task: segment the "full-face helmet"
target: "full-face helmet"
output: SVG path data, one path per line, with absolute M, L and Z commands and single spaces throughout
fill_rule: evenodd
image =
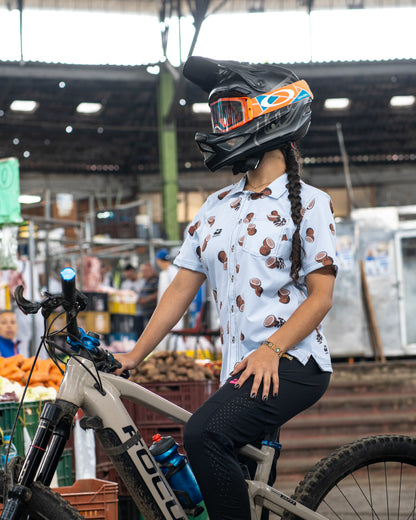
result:
M 215 61 L 207 58 L 191 56 L 185 64 L 183 71 L 185 77 L 200 87 L 209 94 L 208 102 L 210 106 L 213 133 L 196 132 L 195 139 L 204 157 L 205 164 L 212 171 L 231 165 L 235 174 L 255 168 L 266 151 L 285 148 L 292 142 L 301 139 L 308 131 L 311 118 L 310 106 L 313 96 L 308 84 L 288 69 L 273 64 L 251 64 L 232 61 Z

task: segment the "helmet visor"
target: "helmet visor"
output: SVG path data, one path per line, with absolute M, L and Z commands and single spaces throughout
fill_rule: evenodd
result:
M 221 98 L 211 103 L 210 102 L 212 124 L 214 133 L 224 133 L 241 126 L 259 116 L 279 109 L 291 104 L 307 98 L 313 99 L 312 93 L 307 83 L 303 79 L 289 85 L 259 95 L 253 98 L 241 97 L 235 97 Z

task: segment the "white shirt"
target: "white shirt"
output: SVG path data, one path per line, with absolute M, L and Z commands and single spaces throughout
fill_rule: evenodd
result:
M 189 227 L 187 236 L 174 263 L 179 266 L 206 274 L 212 288 L 219 315 L 223 357 L 221 380 L 225 381 L 235 364 L 255 350 L 283 324 L 308 296 L 304 276 L 326 265 L 334 265 L 336 270 L 335 225 L 330 197 L 323 192 L 302 182 L 301 195 L 303 216 L 300 228 L 300 235 L 304 251 L 298 283 L 294 283 L 290 275 L 290 259 L 292 237 L 295 227 L 291 217 L 291 209 L 286 186 L 289 181 L 284 173 L 260 193 L 244 191 L 245 177 L 239 182 L 210 195 Z M 330 356 L 321 325 L 288 352 L 305 365 L 312 355 L 323 371 L 332 372 Z

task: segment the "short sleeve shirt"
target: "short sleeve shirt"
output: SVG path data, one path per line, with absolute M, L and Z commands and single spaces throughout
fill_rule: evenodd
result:
M 313 271 L 330 264 L 337 270 L 336 256 L 335 227 L 332 204 L 329 196 L 320 190 L 301 182 L 302 217 L 300 231 L 303 253 L 298 282 L 294 282 L 290 276 L 292 239 L 295 227 L 291 217 L 291 209 L 287 187 L 288 179 L 285 173 L 259 193 L 244 190 L 245 177 L 239 182 L 210 195 L 188 228 L 187 235 L 175 261 L 175 265 L 205 274 L 212 289 L 220 319 L 220 330 L 223 360 L 221 378 L 223 383 L 236 363 L 258 348 L 260 344 L 282 326 L 307 297 L 305 276 Z M 288 352 L 305 365 L 312 355 L 323 371 L 332 372 L 330 356 L 321 325 Z

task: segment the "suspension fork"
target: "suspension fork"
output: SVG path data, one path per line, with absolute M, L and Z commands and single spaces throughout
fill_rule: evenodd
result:
M 66 441 L 68 440 L 73 419 L 79 407 L 67 402 L 58 400 L 53 403 L 47 403 L 44 408 L 41 415 L 40 422 L 26 457 L 18 479 L 18 484 L 26 487 L 32 484 L 42 462 L 42 467 L 37 480 L 46 485 L 49 485 L 63 451 Z M 55 465 L 51 476 L 48 464 Z M 45 459 L 43 457 L 47 451 Z M 51 445 L 49 444 L 52 437 Z

